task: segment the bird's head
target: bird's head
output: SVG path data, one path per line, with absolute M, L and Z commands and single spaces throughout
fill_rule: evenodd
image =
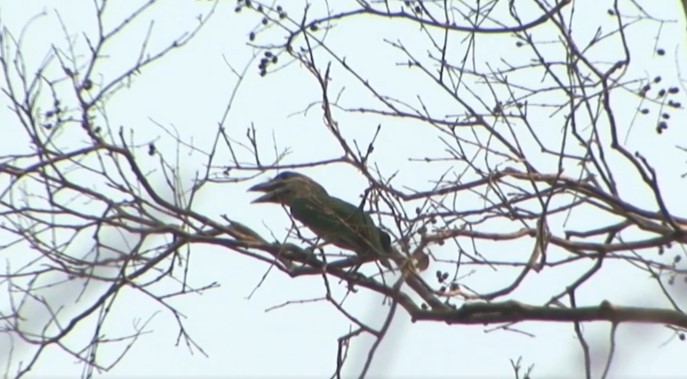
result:
M 319 184 L 305 175 L 294 172 L 287 171 L 279 174 L 272 179 L 266 182 L 258 184 L 250 188 L 249 191 L 264 192 L 265 194 L 252 201 L 254 203 L 270 203 L 289 204 L 294 198 L 316 195 L 327 195 L 326 190 Z

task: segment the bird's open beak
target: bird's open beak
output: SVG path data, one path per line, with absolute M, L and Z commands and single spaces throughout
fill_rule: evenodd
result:
M 248 191 L 259 192 L 265 192 L 265 194 L 253 200 L 251 203 L 278 203 L 278 196 L 281 192 L 279 189 L 282 187 L 283 183 L 271 180 L 266 182 L 255 185 L 249 188 Z

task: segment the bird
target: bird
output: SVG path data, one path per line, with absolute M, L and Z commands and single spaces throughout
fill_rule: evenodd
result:
M 362 261 L 379 260 L 385 267 L 390 268 L 388 260 L 385 256 L 391 251 L 391 239 L 389 234 L 377 227 L 368 213 L 364 212 L 361 208 L 336 197 L 330 196 L 324 187 L 306 175 L 290 171 L 286 171 L 279 174 L 269 181 L 252 186 L 248 191 L 265 192 L 251 203 L 275 203 L 284 205 L 289 207 L 292 217 L 307 227 L 315 234 L 326 242 L 346 250 L 354 251 Z

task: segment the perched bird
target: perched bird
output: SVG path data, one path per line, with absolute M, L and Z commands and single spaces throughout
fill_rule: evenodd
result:
M 368 214 L 358 207 L 338 198 L 330 196 L 322 186 L 307 176 L 298 173 L 286 171 L 278 175 L 270 181 L 253 186 L 248 190 L 266 193 L 253 201 L 253 203 L 276 203 L 289 206 L 292 217 L 299 221 L 327 243 L 333 244 L 343 249 L 354 251 L 364 261 L 380 259 L 386 267 L 391 267 L 385 257 L 391 249 L 391 243 L 390 236 L 375 225 L 372 219 Z

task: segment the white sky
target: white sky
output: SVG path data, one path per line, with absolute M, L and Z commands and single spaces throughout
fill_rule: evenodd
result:
M 114 306 L 103 333 L 113 336 L 132 333 L 135 324 L 152 316 L 145 333 L 113 370 L 95 375 L 104 378 L 135 377 L 275 377 L 329 377 L 335 368 L 336 340 L 348 331 L 351 324 L 326 302 L 292 305 L 265 313 L 265 309 L 290 300 L 315 298 L 323 295 L 321 278 L 290 279 L 274 270 L 252 298 L 246 299 L 267 269 L 266 265 L 226 250 L 199 245 L 192 253 L 190 280 L 197 287 L 218 281 L 220 288 L 176 299 L 173 303 L 185 316 L 187 330 L 209 357 L 176 345 L 177 327 L 172 315 L 141 294 L 127 288 Z M 178 130 L 182 139 L 201 149 L 208 147 L 237 81 L 226 62 L 239 70 L 250 62 L 253 50 L 246 45 L 248 33 L 260 18 L 234 13 L 234 1 L 223 3 L 195 40 L 148 68 L 133 80 L 130 88 L 116 94 L 107 105 L 111 126 L 133 129 L 138 142 L 156 141 L 156 147 L 170 160 L 177 148 L 156 123 Z M 581 351 L 570 324 L 524 323 L 516 327 L 536 336 L 492 330 L 488 327 L 421 322 L 413 324 L 401 309 L 375 360 L 371 377 L 512 377 L 509 360 L 522 356 L 524 366 L 535 364 L 534 377 L 582 377 Z M 271 159 L 273 135 L 281 148 L 290 148 L 287 164 L 341 156 L 339 145 L 323 126 L 318 106 L 298 114 L 319 97 L 317 82 L 295 63 L 263 79 L 257 76 L 257 62 L 252 62 L 225 125 L 232 137 L 244 141 L 245 129 L 254 123 L 263 147 L 263 159 Z M 327 43 L 336 47 L 378 87 L 407 100 L 416 92 L 423 95 L 438 114 L 459 112 L 427 86 L 420 77 L 397 68 L 384 68 L 391 63 L 405 60 L 381 40 L 381 36 L 412 38 L 419 33 L 416 27 L 405 25 L 386 26 L 384 19 L 361 18 L 332 31 Z M 445 167 L 408 162 L 408 157 L 441 156 L 443 151 L 436 134 L 417 124 L 342 113 L 337 115 L 345 134 L 366 147 L 380 121 L 383 125 L 374 159 L 386 177 L 400 169 L 397 187 L 425 188 Z M 93 30 L 91 2 L 65 0 L 60 2 L 0 0 L 0 22 L 16 36 L 31 17 L 46 11 L 27 28 L 23 52 L 32 72 L 53 43 L 65 48 L 64 35 L 56 18 L 56 8 L 72 36 Z M 616 377 L 676 376 L 687 371 L 684 343 L 663 344 L 672 334 L 659 327 L 620 325 L 614 372 Z M 632 30 L 634 77 L 661 75 L 675 82 L 679 66 L 684 73 L 684 26 L 679 1 L 663 1 L 651 11 L 659 18 L 680 20 L 664 24 L 658 44 L 667 50 L 670 57 L 651 59 L 658 25 L 652 22 Z M 687 170 L 684 156 L 675 152 L 674 145 L 687 145 L 686 131 L 679 124 L 685 112 L 673 112 L 672 126 L 664 136 L 656 136 L 651 121 L 634 125 L 629 140 L 630 150 L 638 149 L 660 167 L 665 190 L 676 214 L 686 215 L 687 203 L 680 200 L 685 185 L 677 176 Z M 278 207 L 248 204 L 254 195 L 244 193 L 249 184 L 214 185 L 201 192 L 195 210 L 218 220 L 223 213 L 262 232 L 283 237 L 289 219 Z M 618 275 L 593 281 L 578 297 L 592 306 L 604 299 L 624 305 L 666 305 L 655 297 L 656 286 L 650 281 L 626 281 L 627 269 L 617 269 Z M 197 15 L 210 10 L 210 2 L 178 1 L 155 5 L 149 17 L 155 20 L 150 48 L 160 47 L 195 25 Z M 355 202 L 366 186 L 365 179 L 348 166 L 338 165 L 304 170 L 338 197 Z M 110 47 L 100 72 L 107 78 L 132 64 L 148 24 L 142 21 Z M 565 272 L 539 273 L 512 295 L 515 300 L 541 302 L 587 267 L 589 262 Z M 59 349 L 49 348 L 28 377 L 75 377 L 83 368 Z M 380 304 L 382 298 L 361 290 L 346 301 L 349 311 L 374 325 L 382 324 L 388 308 Z M 8 109 L 5 96 L 0 99 L 0 120 L 6 139 L 0 141 L 2 151 L 22 150 L 24 136 Z M 592 35 L 612 1 L 598 1 L 587 15 L 576 14 L 576 27 L 581 35 Z M 465 280 L 472 287 L 495 288 L 511 281 L 513 272 L 482 272 Z M 608 323 L 584 324 L 593 353 L 607 351 Z M 204 161 L 201 155 L 183 153 L 180 159 L 180 175 L 188 184 Z M 332 82 L 336 89 L 347 83 L 342 102 L 361 105 L 366 96 L 340 73 Z M 88 296 L 74 306 L 78 282 L 47 295 L 65 306 L 65 312 L 88 301 Z M 483 243 L 482 248 L 520 256 L 529 254 L 532 245 L 527 241 L 507 245 Z M 367 341 L 358 339 L 345 373 L 356 375 L 365 359 Z M 21 349 L 10 362 L 3 358 L 10 345 L 7 336 L 0 333 L 0 371 L 14 372 Z M 503 55 L 486 40 L 476 48 L 481 60 Z M 111 20 L 119 19 L 136 7 L 120 2 L 111 5 Z M 115 344 L 100 348 L 104 363 L 124 346 Z M 643 189 L 631 187 L 626 196 L 650 204 Z M 74 343 L 90 337 L 90 328 L 85 327 L 67 339 Z M 21 257 L 0 252 L 3 261 L 16 266 Z M 554 122 L 541 132 L 553 136 L 561 130 Z M 153 168 L 156 162 L 140 154 L 144 167 Z M 294 3 L 288 14 L 296 18 L 301 6 Z M 437 267 L 433 266 L 426 273 L 430 283 Z M 421 56 L 427 46 L 413 46 Z M 168 282 L 160 291 L 177 289 Z M 512 40 L 513 59 L 520 57 Z M 588 226 L 592 219 L 573 220 Z M 634 112 L 635 103 L 628 103 L 629 112 Z M 600 374 L 604 362 L 593 368 Z M 122 243 L 114 235 L 111 242 Z

